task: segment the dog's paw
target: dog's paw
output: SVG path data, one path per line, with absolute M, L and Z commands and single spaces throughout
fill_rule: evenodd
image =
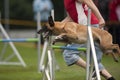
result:
M 52 45 L 55 45 L 56 42 L 57 41 L 53 40 Z
M 56 36 L 52 43 L 54 46 L 55 43 L 60 41 L 64 39 L 60 36 Z
M 62 36 L 57 36 L 56 35 L 55 40 L 62 40 L 63 39 Z

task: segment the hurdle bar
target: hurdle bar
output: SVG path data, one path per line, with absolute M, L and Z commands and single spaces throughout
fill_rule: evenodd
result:
M 36 42 L 40 40 L 37 38 L 17 38 L 15 39 L 0 39 L 0 42 Z
M 52 46 L 53 49 L 64 49 L 71 50 L 82 51 L 86 51 L 86 48 L 83 48 L 73 47 L 61 46 Z

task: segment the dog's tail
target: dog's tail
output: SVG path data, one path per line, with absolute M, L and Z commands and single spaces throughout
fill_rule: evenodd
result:
M 48 18 L 48 22 L 51 28 L 52 27 L 54 26 L 54 21 L 52 17 L 53 16 L 49 16 Z

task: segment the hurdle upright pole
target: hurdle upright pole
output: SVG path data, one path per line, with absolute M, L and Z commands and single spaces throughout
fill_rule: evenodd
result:
M 87 55 L 86 56 L 88 56 L 86 57 L 87 60 L 86 61 L 87 61 L 87 67 L 86 67 L 86 80 L 89 80 L 89 73 L 90 73 L 90 69 L 89 69 L 90 68 L 89 65 L 90 65 L 90 39 L 89 39 L 89 34 L 87 38 L 88 38 L 88 40 L 87 40 L 87 51 L 86 52 L 87 52 Z M 87 20 L 87 23 L 90 27 L 91 21 L 90 19 L 91 17 L 90 14 L 91 14 L 91 12 L 90 9 L 88 9 L 88 20 Z M 87 34 L 88 34 L 88 30 L 87 30 Z M 87 28 L 88 29 L 88 28 Z
M 49 38 L 49 42 L 48 53 L 49 65 L 50 63 L 49 67 L 50 65 L 50 72 L 51 80 L 54 80 L 55 78 L 55 71 L 56 61 L 54 53 L 51 46 L 52 46 L 52 38 L 54 37 L 50 36 Z M 54 17 L 55 16 L 54 13 L 54 9 L 51 10 L 51 15 L 53 19 L 54 20 L 55 20 Z M 52 56 L 49 56 L 50 55 Z M 50 59 L 50 57 L 51 57 L 51 58 Z
M 44 44 L 41 56 L 40 58 L 39 69 L 41 72 L 44 70 L 44 64 L 43 66 L 44 62 L 44 61 L 46 53 L 48 46 L 48 39 L 46 39 L 44 43 Z
M 37 35 L 38 40 L 39 39 L 37 44 L 38 54 L 38 73 L 40 70 L 40 64 L 39 66 L 40 61 L 41 51 L 41 42 L 40 35 L 36 33 Z M 40 11 L 38 11 L 37 14 L 37 31 L 41 29 L 41 25 L 40 16 Z
M 94 67 L 90 64 L 91 62 L 91 60 L 93 58 L 94 65 L 96 73 L 97 79 L 97 80 L 101 80 L 99 71 L 98 66 L 98 64 L 96 54 L 94 43 L 92 35 L 91 24 L 91 10 L 89 7 L 88 12 L 88 29 L 87 27 L 88 31 L 87 29 L 88 34 L 88 38 L 87 47 L 87 66 L 86 71 L 87 75 L 86 76 L 86 80 L 91 80 L 92 76 L 90 73 L 90 66 Z M 91 49 L 92 53 L 91 55 L 90 51 Z M 92 55 L 92 58 L 90 56 Z
M 54 80 L 54 64 L 53 60 L 54 62 L 53 57 L 53 53 L 51 45 L 52 45 L 51 40 L 52 42 L 52 36 L 49 36 L 49 37 L 45 39 L 44 47 L 43 48 L 40 62 L 40 69 L 43 75 L 43 79 L 41 80 L 47 80 L 45 79 L 50 80 Z M 54 10 L 52 10 L 51 12 L 52 18 L 54 15 Z

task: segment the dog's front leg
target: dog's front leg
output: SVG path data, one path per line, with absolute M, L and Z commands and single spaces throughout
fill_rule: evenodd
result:
M 66 37 L 66 33 L 63 33 L 59 35 L 55 37 L 55 38 L 52 43 L 53 44 L 55 44 L 57 42 L 68 42 Z
M 61 34 L 57 36 L 56 37 L 54 41 L 53 40 L 53 44 L 55 44 L 55 42 L 62 42 L 69 43 L 76 42 L 76 39 L 78 42 L 78 38 L 76 34 L 64 33 Z

